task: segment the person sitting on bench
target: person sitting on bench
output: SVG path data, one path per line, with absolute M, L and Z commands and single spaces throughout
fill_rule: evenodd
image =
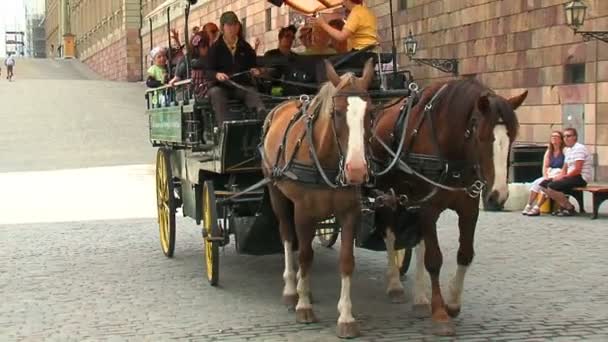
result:
M 218 127 L 222 127 L 224 121 L 236 120 L 241 119 L 231 114 L 228 109 L 228 102 L 229 98 L 242 100 L 248 108 L 256 110 L 259 116 L 265 115 L 264 105 L 252 83 L 251 76 L 258 77 L 261 73 L 260 69 L 256 68 L 256 54 L 253 48 L 243 39 L 239 38 L 240 24 L 235 12 L 229 11 L 221 14 L 220 23 L 221 35 L 211 48 L 208 55 L 208 63 L 207 76 L 210 81 L 215 81 L 208 91 L 208 96 L 211 102 L 215 114 Z
M 592 174 L 592 161 L 591 156 L 586 147 L 582 144 L 577 142 L 578 137 L 576 129 L 572 128 L 566 128 L 563 134 L 565 144 L 568 148 L 565 153 L 565 161 L 563 173 L 551 179 L 543 181 L 540 185 L 544 190 L 548 197 L 554 200 L 560 207 L 556 213 L 557 216 L 572 216 L 576 213 L 573 206 L 564 193 L 576 187 L 584 187 L 591 180 Z
M 547 199 L 547 197 L 540 185 L 544 181 L 557 176 L 563 173 L 564 159 L 565 157 L 563 152 L 564 148 L 564 143 L 562 131 L 554 131 L 551 133 L 549 145 L 543 159 L 543 177 L 538 178 L 532 183 L 528 203 L 522 212 L 523 215 L 532 216 L 539 216 L 541 209 L 540 209 Z

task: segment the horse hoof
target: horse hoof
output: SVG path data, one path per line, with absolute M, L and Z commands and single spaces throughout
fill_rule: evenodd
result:
M 413 307 L 413 312 L 415 317 L 418 318 L 426 318 L 431 316 L 431 306 L 428 304 L 414 304 Z
M 388 296 L 391 301 L 391 303 L 399 304 L 400 303 L 404 303 L 406 302 L 406 298 L 405 291 L 402 289 L 393 289 L 388 292 Z
M 337 328 L 337 336 L 340 338 L 354 338 L 360 336 L 360 331 L 357 323 L 356 321 L 354 322 L 342 323 L 338 323 Z
M 456 304 L 447 304 L 446 306 L 446 310 L 449 316 L 453 318 L 457 317 L 460 313 L 461 309 L 461 306 Z
M 317 318 L 316 318 L 312 309 L 308 308 L 309 309 L 297 309 L 296 312 L 296 321 L 299 323 L 304 323 L 306 324 L 313 323 L 317 322 Z
M 451 336 L 455 335 L 455 330 L 453 325 L 450 321 L 444 322 L 435 322 L 435 320 L 432 324 L 432 333 L 437 336 Z
M 283 295 L 282 300 L 285 305 L 289 307 L 287 308 L 295 308 L 296 304 L 297 306 L 298 299 L 298 295 L 296 294 L 292 294 L 294 295 Z

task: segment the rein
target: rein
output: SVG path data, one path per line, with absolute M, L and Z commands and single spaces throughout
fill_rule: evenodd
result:
M 447 86 L 445 83 L 434 95 L 430 101 L 425 106 L 423 114 L 419 117 L 412 134 L 412 139 L 405 152 L 405 157 L 407 157 L 417 135 L 424 121 L 427 116 L 433 133 L 432 137 L 434 146 L 437 153 L 436 158 L 438 158 L 441 164 L 445 165 L 439 181 L 435 181 L 426 176 L 422 173 L 415 170 L 401 159 L 401 153 L 404 147 L 405 137 L 409 121 L 408 115 L 411 109 L 401 112 L 406 114 L 405 123 L 401 132 L 401 139 L 396 152 L 391 148 L 373 131 L 373 136 L 387 153 L 393 158 L 388 167 L 375 175 L 383 175 L 387 173 L 396 166 L 402 172 L 413 175 L 434 187 L 430 192 L 417 202 L 421 203 L 430 199 L 436 194 L 438 189 L 454 192 L 464 192 L 472 198 L 478 198 L 487 184 L 483 179 L 478 161 L 473 166 L 476 178 L 469 186 L 463 187 L 454 187 L 443 184 L 443 181 L 449 172 L 449 163 L 444 160 L 439 151 L 436 132 L 433 128 L 431 114 L 434 108 L 436 102 Z M 472 114 L 465 135 L 465 140 L 469 140 L 476 131 L 476 118 Z M 460 178 L 460 174 L 458 173 L 451 176 L 454 178 Z M 409 100 L 408 107 L 412 105 L 413 100 Z M 414 96 L 418 95 L 418 91 L 414 91 Z

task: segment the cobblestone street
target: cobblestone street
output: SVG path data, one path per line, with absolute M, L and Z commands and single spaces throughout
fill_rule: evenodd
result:
M 232 243 L 221 254 L 220 288 L 211 288 L 206 281 L 199 229 L 189 220 L 178 219 L 178 236 L 175 259 L 165 259 L 159 248 L 157 227 L 154 219 L 75 223 L 16 225 L 0 226 L 0 235 L 4 243 L 0 282 L 4 296 L 0 317 L 0 340 L 120 340 L 125 339 L 158 341 L 172 338 L 201 341 L 239 341 L 248 339 L 262 341 L 335 341 L 334 333 L 339 286 L 337 270 L 337 250 L 316 246 L 312 282 L 316 311 L 321 323 L 306 325 L 295 324 L 295 316 L 280 303 L 282 264 L 282 255 L 256 257 L 236 254 Z M 482 213 L 476 243 L 476 258 L 465 282 L 463 313 L 456 321 L 456 341 L 540 340 L 555 338 L 563 341 L 584 340 L 608 340 L 608 299 L 605 257 L 608 253 L 608 237 L 602 220 L 591 221 L 588 217 L 560 218 L 549 217 L 527 218 L 515 213 Z M 411 311 L 411 301 L 405 304 L 390 304 L 384 293 L 385 254 L 357 249 L 353 292 L 354 313 L 361 323 L 363 341 L 436 340 L 431 334 L 429 321 L 414 318 Z M 454 271 L 457 239 L 454 214 L 446 213 L 441 218 L 439 227 L 445 262 L 442 280 Z M 408 292 L 412 286 L 411 278 L 406 278 L 405 283 Z
M 17 81 L 0 83 L 4 104 L 0 111 L 0 240 L 3 244 L 0 254 L 0 341 L 190 341 L 334 341 L 340 285 L 338 270 L 338 245 L 331 250 L 316 244 L 312 278 L 313 303 L 319 324 L 297 325 L 294 314 L 281 303 L 283 255 L 260 256 L 236 255 L 234 240 L 220 252 L 220 287 L 213 288 L 207 283 L 200 228 L 178 213 L 175 258 L 167 259 L 161 252 L 155 204 L 154 148 L 149 146 L 147 117 L 143 113 L 143 85 L 102 81 L 92 78 L 78 61 L 25 60 L 20 61 Z M 598 220 L 590 220 L 589 214 L 575 217 L 524 217 L 518 212 L 481 212 L 476 238 L 476 256 L 465 280 L 462 313 L 455 321 L 456 337 L 438 338 L 431 334 L 430 320 L 413 317 L 411 296 L 414 262 L 404 280 L 409 302 L 392 305 L 385 293 L 386 253 L 355 249 L 356 265 L 352 288 L 353 310 L 363 334 L 357 341 L 545 341 L 608 341 L 608 275 L 605 258 L 608 254 L 607 205 L 603 206 Z M 441 277 L 445 288 L 456 267 L 458 235 L 456 215 L 446 211 L 438 223 L 444 262 Z M 585 201 L 590 212 L 590 197 Z

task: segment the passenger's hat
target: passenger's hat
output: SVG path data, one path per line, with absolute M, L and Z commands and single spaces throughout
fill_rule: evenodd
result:
M 237 15 L 232 11 L 227 11 L 222 14 L 220 18 L 220 25 L 222 26 L 225 24 L 234 24 L 239 23 L 239 21 Z

